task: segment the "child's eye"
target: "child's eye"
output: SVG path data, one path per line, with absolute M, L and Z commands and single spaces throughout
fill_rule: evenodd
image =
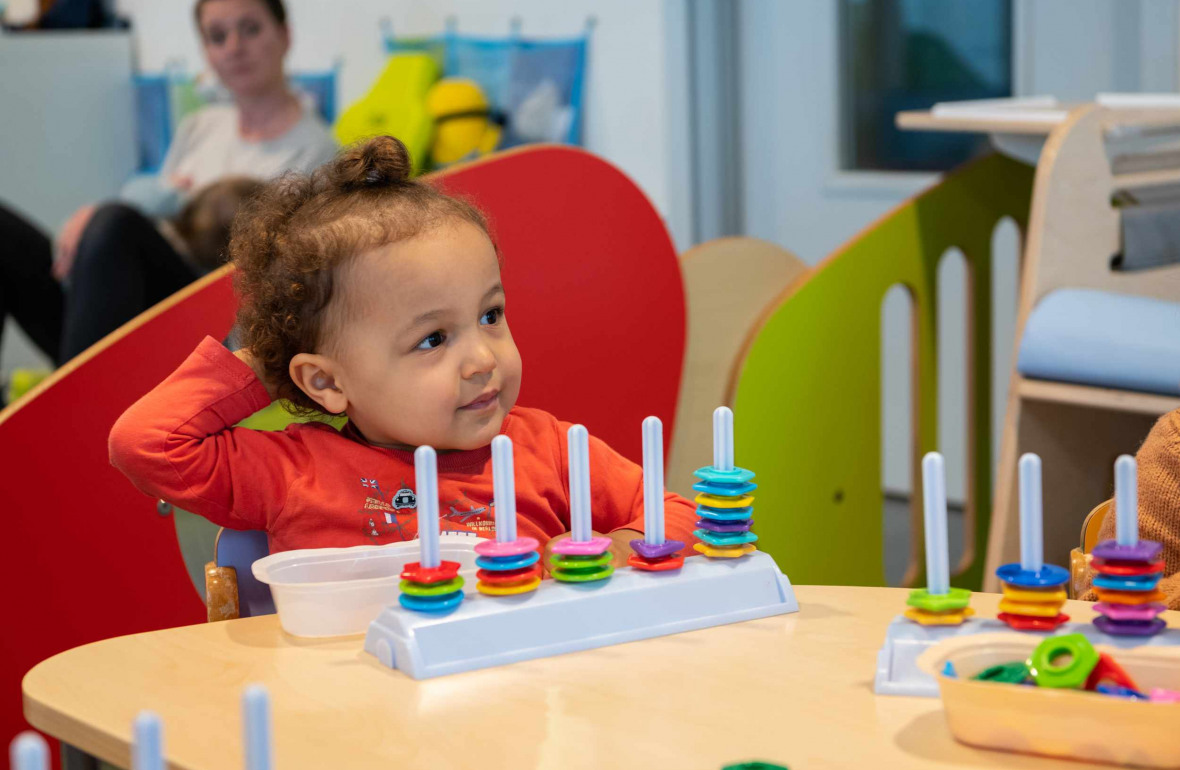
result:
M 446 335 L 441 331 L 436 331 L 423 339 L 416 347 L 416 349 L 425 350 L 429 350 L 440 346 L 446 340 Z
M 496 307 L 485 312 L 481 317 L 480 321 L 482 325 L 495 325 L 503 316 L 504 310 L 500 307 Z

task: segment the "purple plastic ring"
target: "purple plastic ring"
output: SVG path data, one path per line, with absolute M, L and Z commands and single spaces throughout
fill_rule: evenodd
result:
M 753 524 L 753 519 L 742 520 L 731 522 L 725 522 L 702 518 L 695 523 L 698 528 L 713 532 L 728 533 L 749 531 Z
M 632 549 L 642 557 L 646 559 L 654 559 L 669 556 L 684 548 L 685 544 L 681 541 L 673 540 L 665 540 L 664 544 L 656 545 L 649 545 L 642 539 L 634 539 L 629 542 Z
M 1129 605 L 1115 604 L 1108 602 L 1098 602 L 1093 607 L 1094 611 L 1115 621 L 1137 621 L 1141 622 L 1150 621 L 1167 608 L 1164 604 L 1157 602 L 1139 605 Z
M 1157 618 L 1148 622 L 1138 621 L 1116 621 L 1103 615 L 1094 619 L 1093 624 L 1103 633 L 1114 636 L 1151 636 L 1163 630 L 1166 626 L 1166 621 Z
M 599 555 L 607 551 L 612 542 L 610 538 L 604 537 L 593 537 L 587 541 L 575 541 L 571 538 L 563 539 L 552 547 L 552 552 L 564 555 L 583 555 L 588 556 Z
M 477 555 L 491 557 L 508 557 L 524 555 L 531 551 L 536 551 L 540 543 L 533 537 L 520 537 L 515 540 L 507 542 L 489 541 L 481 542 L 475 545 L 474 550 Z
M 1156 541 L 1140 540 L 1133 546 L 1119 545 L 1116 540 L 1107 540 L 1100 543 L 1093 548 L 1091 553 L 1094 558 L 1109 560 L 1154 563 L 1162 552 L 1162 544 Z

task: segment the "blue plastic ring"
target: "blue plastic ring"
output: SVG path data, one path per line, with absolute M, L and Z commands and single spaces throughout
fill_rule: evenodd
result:
M 540 556 L 535 550 L 520 556 L 512 557 L 490 557 L 480 556 L 476 558 L 476 566 L 491 571 L 507 571 L 519 569 L 533 565 L 539 560 Z
M 722 484 L 713 482 L 704 481 L 695 483 L 691 488 L 695 491 L 722 497 L 741 497 L 757 489 L 757 484 L 750 482 L 738 484 Z
M 1106 589 L 1114 590 L 1147 592 L 1156 589 L 1161 577 L 1161 572 L 1145 576 L 1148 580 L 1143 580 L 1138 578 L 1116 577 L 1101 575 L 1096 575 L 1093 580 L 1094 586 Z
M 758 541 L 758 536 L 751 532 L 727 533 L 716 533 L 701 529 L 696 529 L 693 533 L 698 539 L 711 545 L 718 546 L 740 545 L 746 543 L 752 543 Z
M 696 470 L 694 474 L 696 477 L 708 482 L 721 483 L 743 483 L 751 480 L 755 476 L 754 472 L 744 469 L 735 467 L 734 469 L 727 471 L 721 471 L 712 466 L 706 466 Z
M 699 517 L 719 521 L 732 521 L 748 519 L 752 517 L 753 507 L 749 506 L 743 508 L 725 509 L 717 509 L 702 505 L 698 505 L 696 511 Z
M 1039 571 L 1024 570 L 1019 563 L 1004 564 L 996 570 L 997 577 L 1003 582 L 1019 587 L 1045 587 L 1063 585 L 1069 582 L 1070 576 L 1067 570 L 1056 565 L 1046 564 Z
M 440 613 L 450 610 L 458 606 L 463 601 L 463 593 L 461 590 L 450 594 L 446 594 L 438 597 L 420 597 L 402 593 L 398 597 L 399 603 L 407 609 L 414 611 Z

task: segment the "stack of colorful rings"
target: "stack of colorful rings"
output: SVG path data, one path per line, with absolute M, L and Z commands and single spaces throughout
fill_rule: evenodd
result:
M 583 583 L 604 580 L 610 577 L 614 570 L 612 563 L 613 554 L 608 550 L 612 540 L 606 537 L 592 537 L 584 541 L 575 540 L 571 537 L 555 544 L 552 549 L 553 555 L 550 560 L 552 575 L 557 581 Z
M 485 541 L 477 544 L 474 549 L 477 555 L 476 563 L 478 567 L 476 588 L 481 594 L 502 596 L 521 594 L 536 590 L 541 581 L 541 566 L 539 562 L 538 541 L 530 537 L 521 537 L 509 542 Z
M 1115 462 L 1115 497 L 1116 539 L 1104 541 L 1093 548 L 1091 566 L 1096 575 L 1093 582 L 1099 602 L 1093 607 L 1098 614 L 1093 623 L 1101 632 L 1117 636 L 1152 636 L 1166 628 L 1166 622 L 1157 617 L 1165 608 L 1165 595 L 1158 587 L 1165 565 L 1160 559 L 1162 545 L 1158 542 L 1138 539 L 1137 465 L 1133 457 L 1122 455 Z
M 1099 543 L 1092 551 L 1091 567 L 1095 575 L 1093 582 L 1099 601 L 1093 608 L 1098 615 L 1093 624 L 1104 633 L 1120 636 L 1151 636 L 1163 630 L 1167 624 L 1158 615 L 1166 609 L 1164 593 L 1159 589 L 1158 584 L 1163 575 L 1164 563 L 1160 558 L 1162 545 L 1156 541 L 1138 540 L 1134 546 L 1121 546 L 1114 540 Z
M 1069 616 L 1061 612 L 1067 598 L 1065 587 L 1069 580 L 1069 571 L 1055 565 L 1043 564 L 1039 570 L 1025 570 L 1019 562 L 1003 565 L 996 570 L 997 577 L 1001 580 L 1003 597 L 1000 602 L 997 618 L 1016 630 L 1051 631 L 1069 620 Z
M 945 479 L 945 462 L 941 455 L 931 451 L 923 458 L 922 467 L 924 524 L 927 576 L 927 587 L 915 589 L 909 595 L 904 617 L 923 625 L 960 625 L 974 612 L 969 606 L 971 594 L 969 590 L 950 586 Z
M 567 432 L 570 502 L 571 537 L 555 544 L 552 548 L 553 555 L 550 559 L 551 574 L 558 582 L 585 583 L 605 580 L 613 574 L 613 555 L 609 550 L 610 538 L 593 535 L 590 488 L 588 431 L 583 425 L 572 425 Z
M 699 493 L 695 498 L 699 520 L 693 534 L 701 541 L 693 546 L 695 550 L 711 558 L 736 558 L 755 552 L 758 536 L 751 531 L 753 523 L 753 496 L 749 495 L 758 486 L 751 481 L 755 475 L 752 471 L 734 466 L 733 412 L 727 407 L 717 407 L 713 415 L 714 465 L 700 468 L 694 474 L 700 481 L 692 486 Z
M 407 609 L 425 612 L 443 612 L 458 606 L 463 600 L 463 591 L 464 579 L 459 575 L 460 563 L 451 561 L 441 561 L 438 567 L 425 568 L 418 562 L 407 564 L 401 574 L 399 603 Z
M 1043 563 L 1043 505 L 1041 460 L 1036 454 L 1028 453 L 1021 456 L 1018 466 L 1021 540 L 1021 562 L 1001 565 L 995 572 L 1002 583 L 1003 598 L 999 605 L 998 619 L 1016 630 L 1027 631 L 1052 631 L 1070 619 L 1060 611 L 1068 597 L 1064 587 L 1069 580 L 1069 572 L 1061 567 Z
M 444 612 L 455 608 L 462 602 L 464 579 L 458 575 L 461 564 L 457 562 L 440 560 L 438 504 L 437 461 L 435 450 L 429 446 L 419 446 L 414 453 L 418 505 L 417 510 L 418 535 L 420 543 L 420 561 L 406 564 L 401 575 L 399 601 L 402 606 L 411 610 L 425 612 Z
M 628 557 L 628 565 L 639 570 L 653 572 L 667 571 L 681 568 L 684 563 L 684 556 L 677 553 L 685 546 L 683 542 L 665 538 L 665 516 L 664 503 L 662 422 L 656 416 L 648 416 L 642 423 L 644 520 L 644 538 L 631 540 L 630 545 L 634 552 Z
M 518 537 L 516 525 L 516 502 L 514 472 L 513 445 L 506 435 L 497 435 L 491 442 L 495 509 L 496 540 L 480 542 L 475 547 L 478 568 L 476 589 L 484 595 L 507 596 L 527 593 L 537 590 L 541 580 L 541 566 L 537 539 L 530 537 Z

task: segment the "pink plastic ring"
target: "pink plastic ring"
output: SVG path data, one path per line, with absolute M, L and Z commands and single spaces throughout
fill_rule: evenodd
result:
M 532 537 L 520 537 L 515 540 L 507 542 L 487 541 L 481 542 L 475 545 L 474 550 L 479 556 L 494 557 L 508 557 L 524 555 L 532 551 L 536 551 L 540 543 Z
M 1151 603 L 1140 605 L 1122 605 L 1105 602 L 1100 602 L 1093 605 L 1094 612 L 1104 615 L 1118 621 L 1151 621 L 1167 608 L 1163 603 Z
M 562 540 L 553 546 L 551 550 L 555 553 L 566 555 L 583 555 L 588 556 L 599 555 L 607 551 L 612 541 L 606 537 L 593 537 L 588 541 L 575 541 L 570 538 Z

